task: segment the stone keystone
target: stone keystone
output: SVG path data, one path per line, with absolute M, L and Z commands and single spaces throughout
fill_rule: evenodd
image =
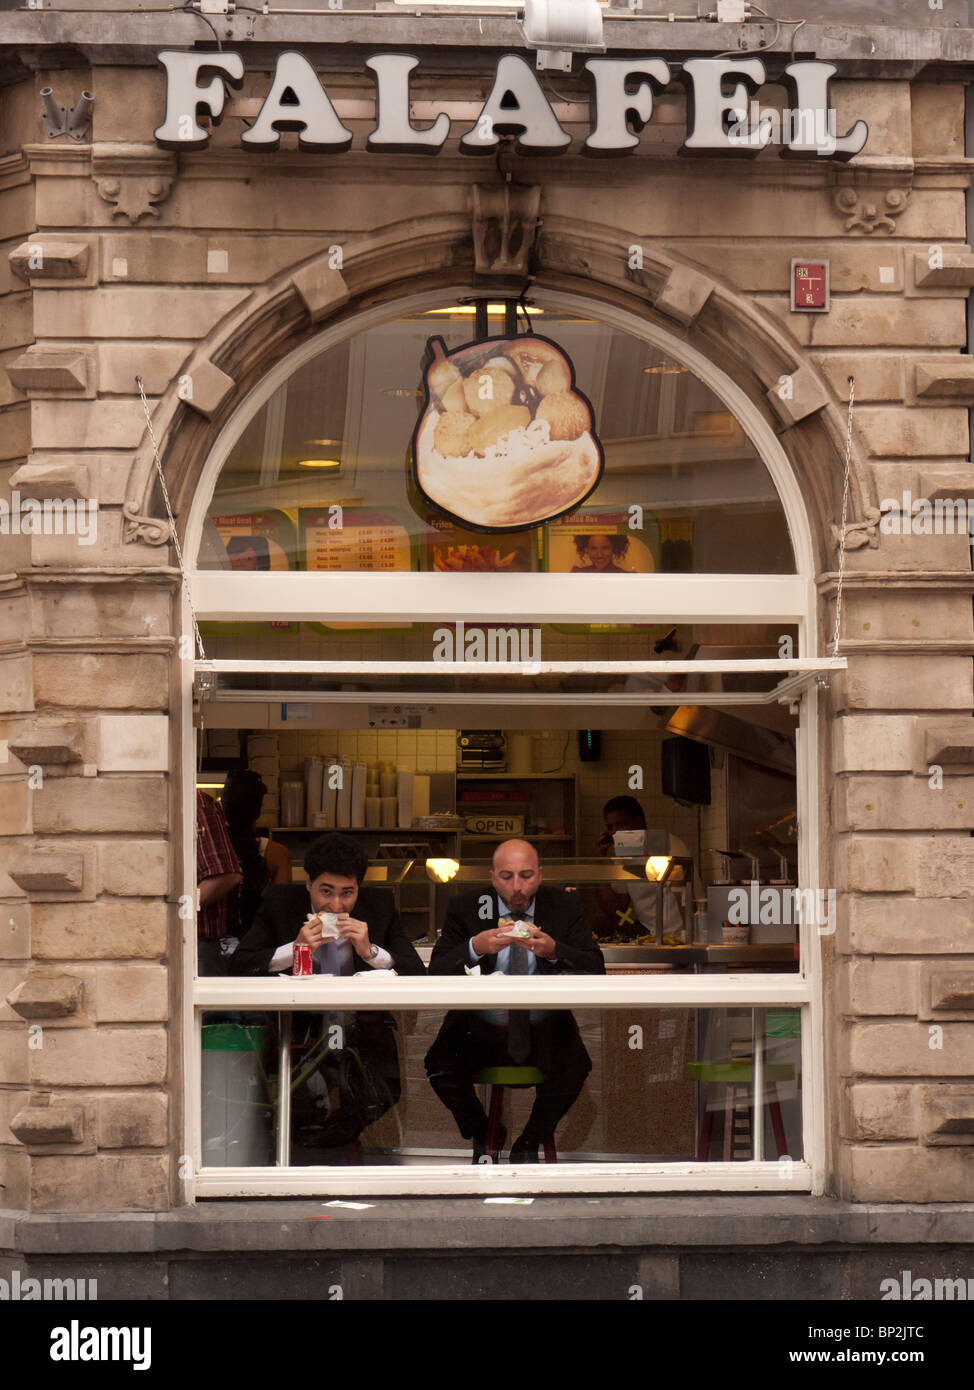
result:
M 16 735 L 9 741 L 10 750 L 25 766 L 80 763 L 84 761 L 84 737 L 82 725 L 39 726 Z
M 965 971 L 938 972 L 932 975 L 930 981 L 930 1006 L 932 1010 L 947 1011 L 974 1010 L 974 970 L 969 969 Z
M 921 1142 L 927 1145 L 974 1145 L 974 1086 L 950 1085 L 941 1084 L 936 1087 L 924 1087 L 922 1092 L 920 1134 Z
M 84 861 L 82 856 L 54 853 L 44 854 L 35 852 L 30 854 L 30 864 L 24 868 L 8 868 L 9 875 L 25 893 L 59 891 L 80 891 L 83 885 L 84 873 Z
M 84 990 L 83 982 L 79 978 L 42 971 L 33 971 L 10 992 L 6 1001 L 10 1008 L 24 1019 L 47 1019 L 66 1018 L 80 1011 Z
M 18 1112 L 10 1121 L 9 1128 L 16 1138 L 26 1145 L 82 1143 L 84 1135 L 84 1107 L 79 1104 L 61 1103 L 56 1105 L 42 1106 L 30 1106 Z
M 211 418 L 235 385 L 234 380 L 209 360 L 193 364 L 187 374 L 192 382 L 192 392 L 182 397 L 187 405 L 207 418 Z
M 828 395 L 825 388 L 806 364 L 790 374 L 784 374 L 766 393 L 768 400 L 776 414 L 786 426 L 792 425 L 824 408 L 828 403 Z
M 684 325 L 688 325 L 696 319 L 716 286 L 712 280 L 698 272 L 682 266 L 675 266 L 669 273 L 655 301 L 655 306 L 660 312 Z
M 91 497 L 89 468 L 86 464 L 70 461 L 46 460 L 29 462 L 17 470 L 10 478 L 10 487 L 34 498 L 83 498 L 87 499 Z
M 317 261 L 294 273 L 292 277 L 292 284 L 304 303 L 313 321 L 318 320 L 347 302 L 351 294 L 343 276 L 337 269 L 331 269 L 325 262 Z
M 39 236 L 36 240 L 23 243 L 10 252 L 8 258 L 13 274 L 28 284 L 35 281 L 84 279 L 87 275 L 89 259 L 89 243 L 64 240 L 51 240 Z
M 974 400 L 974 358 L 965 355 L 954 358 L 945 358 L 938 362 L 930 361 L 916 363 L 914 371 L 914 391 L 917 399 L 968 403 Z
M 85 391 L 89 385 L 92 361 L 91 354 L 83 349 L 54 349 L 34 345 L 5 368 L 13 384 L 23 391 Z
M 962 251 L 953 251 L 943 254 L 943 265 L 934 268 L 930 266 L 928 254 L 917 254 L 914 258 L 914 273 L 915 283 L 918 288 L 974 288 L 974 255 L 966 246 Z
M 968 772 L 974 762 L 974 719 L 962 722 L 936 725 L 924 728 L 922 754 L 917 770 L 922 771 L 936 764 L 948 769 L 960 769 Z

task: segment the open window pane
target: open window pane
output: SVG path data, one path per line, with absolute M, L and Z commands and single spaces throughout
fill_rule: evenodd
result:
M 474 1162 L 649 1163 L 744 1162 L 802 1158 L 800 1014 L 796 1008 L 695 1009 L 676 1006 L 611 1010 L 531 1011 L 528 1029 L 531 1050 L 525 1062 L 513 1066 L 508 1051 L 512 1017 L 525 1011 L 452 1012 L 417 1010 L 232 1014 L 203 1026 L 203 1163 L 205 1167 L 442 1165 Z M 282 1145 L 279 1132 L 281 1078 L 288 1076 L 289 1144 Z

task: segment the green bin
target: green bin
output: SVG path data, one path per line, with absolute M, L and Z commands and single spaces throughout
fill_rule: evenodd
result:
M 262 1059 L 267 1041 L 267 1028 L 231 1023 L 203 1025 L 202 1030 L 202 1166 L 262 1166 L 273 1163 L 273 1110 L 268 1096 Z

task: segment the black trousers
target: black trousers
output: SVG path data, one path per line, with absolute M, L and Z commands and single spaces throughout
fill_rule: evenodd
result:
M 474 1089 L 474 1078 L 483 1067 L 526 1065 L 544 1071 L 546 1079 L 536 1087 L 535 1101 L 523 1134 L 531 1142 L 538 1142 L 554 1133 L 555 1127 L 575 1102 L 592 1067 L 572 1014 L 561 1010 L 531 1024 L 531 1050 L 525 1062 L 516 1064 L 506 1051 L 507 1027 L 491 1024 L 475 1013 L 449 1012 L 424 1062 L 433 1091 L 452 1113 L 462 1136 L 479 1144 L 485 1143 L 488 1125 L 486 1112 Z
M 312 1122 L 314 1131 L 305 1138 L 316 1147 L 327 1148 L 347 1145 L 356 1141 L 362 1132 L 399 1101 L 401 1090 L 399 1064 L 394 1020 L 388 1013 L 365 1012 L 347 1016 L 342 1047 L 321 1049 L 321 1015 L 310 1015 L 307 1034 L 308 1052 L 313 1047 L 321 1054 L 317 1069 L 327 1084 L 337 1086 L 340 1104 L 320 1123 L 315 1123 L 314 1100 L 303 1086 L 295 1096 L 295 1123 Z M 292 1075 L 300 1075 L 307 1065 L 307 1052 L 299 1052 L 292 1061 Z

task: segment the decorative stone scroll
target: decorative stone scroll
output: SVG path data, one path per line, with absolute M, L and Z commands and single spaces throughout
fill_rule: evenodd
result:
M 123 535 L 123 543 L 134 543 L 139 542 L 152 546 L 161 546 L 167 544 L 171 538 L 171 531 L 168 520 L 140 514 L 138 501 L 128 500 L 123 505 L 122 509 L 124 518 Z
M 882 194 L 875 193 L 871 190 L 847 186 L 837 189 L 833 195 L 833 209 L 843 218 L 846 231 L 861 230 L 868 235 L 879 230 L 891 233 L 897 228 L 894 220 L 906 210 L 910 194 L 910 189 L 891 189 Z

